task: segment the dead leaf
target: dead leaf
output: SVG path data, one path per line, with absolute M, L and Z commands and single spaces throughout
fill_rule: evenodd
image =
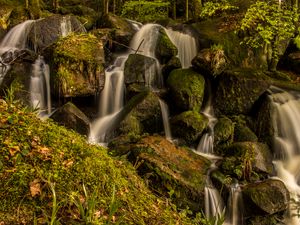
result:
M 20 150 L 19 146 L 12 146 L 11 148 L 10 146 L 9 153 L 10 151 L 10 156 L 14 156 L 17 152 L 20 152 Z
M 34 197 L 37 195 L 40 195 L 41 193 L 41 187 L 40 180 L 38 179 L 33 180 L 29 185 L 30 187 L 31 196 Z

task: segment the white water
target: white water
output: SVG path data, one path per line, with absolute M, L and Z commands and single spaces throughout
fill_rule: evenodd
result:
M 190 68 L 192 59 L 196 56 L 198 51 L 196 41 L 194 37 L 188 34 L 187 34 L 169 29 L 165 29 L 166 32 L 168 36 L 175 46 L 177 47 L 178 51 L 178 56 L 181 62 L 183 68 Z
M 118 113 L 122 109 L 124 102 L 124 94 L 125 90 L 124 79 L 124 65 L 129 55 L 124 55 L 120 56 L 115 60 L 114 65 L 110 66 L 105 72 L 105 85 L 100 95 L 99 114 L 99 118 L 94 121 L 91 125 L 91 131 L 89 137 L 89 141 L 93 143 L 104 143 L 106 138 L 106 134 L 108 130 L 111 126 L 114 120 Z
M 30 94 L 31 104 L 33 108 L 38 108 L 42 114 L 45 110 L 49 115 L 51 112 L 51 106 L 50 85 L 50 72 L 49 67 L 45 62 L 42 56 L 39 56 L 36 60 L 34 64 L 32 66 L 32 71 L 30 81 Z
M 172 136 L 171 131 L 169 120 L 169 110 L 168 106 L 163 100 L 159 100 L 161 111 L 162 115 L 163 123 L 165 134 L 166 139 L 170 141 L 172 140 Z
M 0 44 L 0 61 L 4 64 L 0 64 L 0 84 L 1 84 L 5 75 L 10 68 L 10 66 L 11 65 L 3 63 L 1 55 L 4 53 L 10 51 L 12 56 L 14 55 L 14 51 L 18 49 L 24 49 L 26 48 L 27 36 L 32 24 L 33 24 L 34 20 L 28 20 L 18 25 L 17 25 L 10 30 L 3 39 Z
M 275 92 L 270 97 L 272 101 L 273 113 L 272 118 L 275 132 L 274 137 L 274 144 L 276 156 L 280 158 L 273 162 L 279 178 L 283 181 L 290 192 L 291 199 L 299 201 L 298 197 L 300 193 L 299 179 L 300 175 L 300 98 L 299 94 L 293 93 L 289 93 L 276 88 Z M 291 225 L 300 225 L 300 219 L 297 215 L 297 209 L 292 201 L 286 214 L 285 219 L 285 223 Z
M 70 16 L 65 16 L 62 18 L 61 25 L 61 36 L 64 37 L 68 35 L 68 34 L 72 32 L 72 26 Z
M 228 209 L 229 209 L 226 220 L 224 224 L 225 225 L 243 225 L 243 218 L 242 211 L 243 209 L 241 191 L 240 186 L 237 184 L 234 185 L 233 184 L 230 190 L 230 194 L 228 204 Z

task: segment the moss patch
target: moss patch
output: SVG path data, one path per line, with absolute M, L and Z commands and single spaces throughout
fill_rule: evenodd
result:
M 57 203 L 59 207 L 55 218 L 60 220 L 61 224 L 79 224 L 88 222 L 80 214 L 78 204 L 82 204 L 86 213 L 91 213 L 94 224 L 99 224 L 120 222 L 126 224 L 192 224 L 188 219 L 179 215 L 168 207 L 164 201 L 152 195 L 141 180 L 136 174 L 133 168 L 123 161 L 115 160 L 109 157 L 103 148 L 87 144 L 84 138 L 72 131 L 56 125 L 50 121 L 41 121 L 33 114 L 12 104 L 8 104 L 0 99 L 0 178 L 1 182 L 0 191 L 1 202 L 0 207 L 0 222 L 7 224 L 33 224 L 34 218 L 40 223 L 49 222 L 52 213 L 54 197 L 53 192 L 55 192 Z

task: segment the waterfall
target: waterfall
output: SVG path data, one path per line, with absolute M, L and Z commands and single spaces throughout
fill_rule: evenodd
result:
M 206 105 L 202 112 L 209 120 L 208 125 L 208 131 L 204 134 L 203 134 L 197 147 L 197 151 L 206 154 L 213 154 L 214 138 L 214 127 L 217 122 L 217 118 L 214 115 L 214 111 L 212 105 L 212 96 L 211 85 L 208 81 L 207 83 L 208 91 L 208 97 Z
M 228 206 L 229 212 L 228 210 L 227 218 L 224 224 L 225 225 L 243 225 L 243 218 L 242 213 L 243 207 L 242 202 L 241 189 L 239 185 L 237 184 L 235 184 L 231 186 L 229 199 L 228 204 L 229 208 Z
M 123 55 L 122 56 L 118 56 L 113 65 L 108 68 L 105 72 L 105 85 L 100 95 L 99 113 L 99 118 L 94 121 L 91 125 L 91 131 L 89 137 L 89 141 L 93 143 L 99 143 L 97 142 L 105 143 L 106 134 L 108 130 L 111 126 L 115 118 L 120 110 L 122 109 L 123 105 L 125 88 L 124 81 L 124 65 L 129 55 Z
M 0 44 L 0 86 L 2 82 L 5 75 L 10 68 L 9 62 L 5 62 L 5 58 L 4 60 L 3 57 L 4 53 L 9 53 L 5 55 L 8 55 L 13 58 L 10 61 L 14 59 L 13 57 L 14 55 L 14 51 L 20 49 L 24 49 L 26 48 L 27 36 L 32 24 L 33 24 L 34 20 L 29 20 L 17 25 L 10 30 L 3 39 Z
M 172 140 L 171 129 L 170 130 L 169 117 L 169 111 L 168 106 L 164 101 L 160 99 L 159 101 L 162 115 L 163 123 L 165 134 L 166 139 L 170 141 Z
M 49 115 L 51 112 L 51 106 L 50 85 L 50 72 L 49 67 L 45 62 L 42 56 L 39 56 L 36 60 L 34 64 L 32 66 L 32 71 L 30 81 L 30 92 L 31 104 L 33 108 L 39 108 L 41 112 L 45 109 Z
M 193 58 L 197 55 L 197 46 L 195 38 L 191 35 L 169 29 L 165 29 L 166 32 L 168 36 L 173 43 L 177 48 L 178 50 L 178 56 L 181 62 L 183 68 L 188 68 L 191 66 L 191 62 Z
M 61 36 L 64 37 L 68 35 L 68 34 L 72 32 L 72 27 L 71 20 L 70 16 L 65 16 L 62 18 L 61 25 Z
M 278 159 L 273 162 L 279 178 L 284 182 L 290 193 L 291 199 L 299 201 L 298 197 L 300 194 L 300 186 L 298 185 L 300 176 L 300 95 L 297 93 L 287 92 L 277 88 L 271 90 L 272 95 L 269 96 L 272 102 L 273 112 L 272 110 L 272 115 L 274 131 L 274 149 Z M 285 223 L 291 225 L 300 225 L 300 219 L 297 215 L 297 209 L 294 202 L 291 201 L 285 220 Z

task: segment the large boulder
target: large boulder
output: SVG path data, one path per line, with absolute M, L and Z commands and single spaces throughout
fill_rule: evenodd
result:
M 262 182 L 250 184 L 244 187 L 242 192 L 244 201 L 245 210 L 245 214 L 248 216 L 264 215 L 268 214 L 272 214 L 286 210 L 288 206 L 290 199 L 289 192 L 283 182 L 279 180 L 269 179 Z
M 93 96 L 100 92 L 104 86 L 104 68 L 103 64 L 105 59 L 102 42 L 98 41 L 95 36 L 88 34 L 72 34 L 60 40 L 53 46 L 53 57 L 50 64 L 52 73 L 51 76 L 51 82 L 52 94 L 57 96 L 64 97 Z
M 187 110 L 191 110 L 200 111 L 202 104 L 204 94 L 205 82 L 204 78 L 200 74 L 196 72 L 191 69 L 177 69 L 172 71 L 167 80 L 167 84 L 170 89 L 171 97 L 175 105 L 180 109 L 184 111 Z
M 255 102 L 259 99 L 260 95 L 268 89 L 270 85 L 269 78 L 263 73 L 258 71 L 250 70 L 233 70 L 231 71 L 227 71 L 218 76 L 218 84 L 214 101 L 214 106 L 217 114 L 233 115 L 242 114 L 246 114 L 250 113 L 253 106 Z
M 223 116 L 219 118 L 215 126 L 214 127 L 214 143 L 215 145 L 222 144 L 228 144 L 232 143 L 233 139 L 234 129 L 235 131 L 235 125 L 228 117 L 224 116 Z
M 187 207 L 194 212 L 198 212 L 204 208 L 204 189 L 206 181 L 206 175 L 210 165 L 210 162 L 202 156 L 196 154 L 189 149 L 181 148 L 176 148 L 175 145 L 163 138 L 158 136 L 150 136 L 142 139 L 132 146 L 129 158 L 137 167 L 138 173 L 145 178 L 147 183 L 158 193 L 168 197 L 172 196 L 172 200 L 179 208 L 185 208 Z
M 159 30 L 159 34 L 157 40 L 155 51 L 155 55 L 158 60 L 161 64 L 166 64 L 171 58 L 176 56 L 178 52 L 177 48 L 171 41 L 168 36 L 166 32 L 163 28 L 160 28 Z
M 50 118 L 57 122 L 61 125 L 74 130 L 83 135 L 88 135 L 90 131 L 90 122 L 87 116 L 71 102 L 69 102 L 64 105 L 53 112 Z
M 59 37 L 64 36 L 71 32 L 81 33 L 86 31 L 85 30 L 81 23 L 77 20 L 75 16 L 65 16 L 55 15 L 53 16 L 47 17 L 43 19 L 37 20 L 34 23 L 29 32 L 28 39 L 33 47 L 37 52 L 41 52 L 48 47 L 57 41 Z
M 157 78 L 158 73 L 156 65 L 156 60 L 153 58 L 138 54 L 130 54 L 127 59 L 125 63 L 124 70 L 124 74 L 125 84 L 128 86 L 134 84 L 136 84 L 142 86 L 149 85 L 157 83 L 158 76 Z
M 134 133 L 137 134 L 148 133 L 152 134 L 161 132 L 163 130 L 162 121 L 161 111 L 160 107 L 159 98 L 155 93 L 151 92 L 147 92 L 147 94 L 144 99 L 134 106 L 130 113 L 126 116 L 125 120 L 121 122 L 120 126 L 120 130 L 122 134 Z
M 192 61 L 192 65 L 196 68 L 202 73 L 204 74 L 208 74 L 214 77 L 218 76 L 219 75 L 226 69 L 227 69 L 229 63 L 223 49 L 215 47 L 216 48 L 210 48 L 202 49 Z
M 202 133 L 207 126 L 208 124 L 208 118 L 204 115 L 195 111 L 186 111 L 182 113 L 173 117 L 171 120 L 172 133 L 173 133 L 175 137 L 183 138 L 186 142 L 188 144 L 193 144 L 200 139 Z
M 271 174 L 273 169 L 272 160 L 272 155 L 269 148 L 266 144 L 257 142 L 236 142 L 231 145 L 222 149 L 222 155 L 226 156 L 222 162 L 221 167 L 225 174 L 230 174 L 241 180 L 245 179 L 249 181 L 258 180 L 260 179 L 259 175 L 261 174 L 262 177 L 265 177 L 265 175 Z

